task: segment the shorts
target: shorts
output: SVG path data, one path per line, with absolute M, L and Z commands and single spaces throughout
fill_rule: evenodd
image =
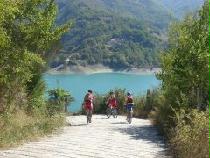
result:
M 133 107 L 133 104 L 127 104 L 126 107 L 127 111 L 132 111 Z

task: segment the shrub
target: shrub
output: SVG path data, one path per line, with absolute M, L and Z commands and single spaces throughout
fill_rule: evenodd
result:
M 135 106 L 134 115 L 135 117 L 148 118 L 149 115 L 152 110 L 154 110 L 154 109 L 156 105 L 156 99 L 159 95 L 159 91 L 160 90 L 156 89 L 152 91 L 149 89 L 148 88 L 147 93 L 145 96 L 136 97 L 134 103 L 135 101 Z
M 64 90 L 65 89 L 57 88 L 55 89 L 53 89 L 48 91 L 49 97 L 47 107 L 48 114 L 51 116 L 58 112 L 67 112 L 67 107 L 74 99 L 69 92 Z
M 107 95 L 103 96 L 103 95 L 96 94 L 95 97 L 96 98 L 94 102 L 94 112 L 98 114 L 105 114 L 107 106 L 106 105 Z
M 175 156 L 182 158 L 208 158 L 209 156 L 209 116 L 208 112 L 202 112 L 197 110 L 193 110 L 186 114 L 185 112 L 185 118 L 181 119 L 174 130 L 172 130 L 171 140 L 170 141 L 172 145 Z

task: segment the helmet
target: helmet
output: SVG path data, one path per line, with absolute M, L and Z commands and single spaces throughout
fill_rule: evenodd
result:
M 127 96 L 131 96 L 131 93 L 129 92 L 127 92 Z
M 112 95 L 115 93 L 112 91 L 111 90 L 109 94 Z

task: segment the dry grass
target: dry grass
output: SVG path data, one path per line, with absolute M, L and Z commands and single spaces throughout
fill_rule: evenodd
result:
M 181 158 L 209 158 L 209 114 L 206 112 L 202 112 L 195 110 L 194 110 L 188 115 L 189 117 L 187 118 L 190 118 L 189 122 L 183 121 L 179 123 L 173 132 L 171 139 L 172 148 L 173 148 L 175 156 Z
M 37 115 L 29 116 L 23 111 L 19 111 L 14 114 L 12 114 L 0 115 L 0 148 L 10 147 L 16 145 L 17 145 L 26 141 L 32 140 L 44 135 L 49 134 L 54 130 L 64 124 L 64 115 L 56 115 L 50 118 L 42 115 Z

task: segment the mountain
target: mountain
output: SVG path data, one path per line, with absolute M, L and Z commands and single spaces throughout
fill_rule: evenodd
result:
M 57 21 L 58 25 L 64 23 L 69 19 L 74 19 L 74 26 L 70 32 L 63 36 L 62 41 L 63 48 L 52 64 L 52 66 L 56 66 L 64 62 L 66 58 L 70 58 L 69 65 L 91 65 L 100 63 L 110 67 L 118 69 L 121 68 L 134 67 L 159 66 L 157 51 L 166 45 L 164 40 L 167 27 L 172 18 L 170 14 L 162 10 L 162 6 L 152 0 L 59 0 L 57 1 L 59 8 L 59 15 Z
M 193 12 L 197 10 L 203 5 L 205 0 L 157 0 L 161 3 L 162 3 L 165 8 L 172 12 L 172 13 L 176 18 L 181 19 L 188 13 Z
M 117 69 L 135 67 L 159 67 L 158 51 L 167 46 L 167 30 L 170 23 L 176 19 L 172 16 L 173 14 L 170 10 L 166 9 L 167 5 L 173 5 L 165 0 L 160 1 L 158 0 L 57 0 L 59 10 L 59 14 L 57 18 L 57 25 L 62 24 L 70 19 L 74 21 L 74 26 L 71 31 L 64 35 L 61 41 L 63 48 L 50 64 L 54 67 L 65 63 L 66 58 L 69 58 L 69 65 L 81 65 L 85 66 L 87 65 L 102 64 Z

